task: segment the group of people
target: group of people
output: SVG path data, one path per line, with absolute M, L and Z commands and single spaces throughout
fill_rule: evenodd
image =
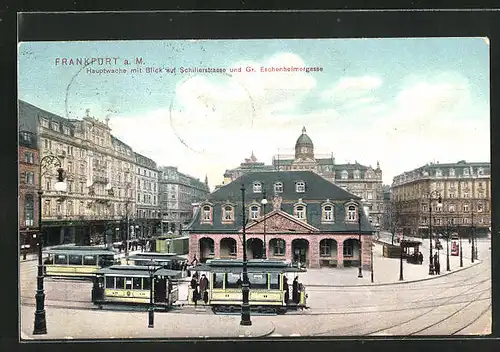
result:
M 424 259 L 423 255 L 420 251 L 418 252 L 413 252 L 415 253 L 411 254 L 410 261 L 412 263 L 418 264 L 422 264 Z
M 301 285 L 298 280 L 298 276 L 296 276 L 293 281 L 292 286 L 292 302 L 296 303 L 297 305 L 300 301 L 300 293 Z M 286 276 L 284 276 L 283 286 L 285 291 L 285 303 L 288 304 L 289 302 L 289 289 L 288 280 Z
M 205 304 L 208 302 L 208 297 L 209 281 L 205 274 L 203 274 L 199 278 L 199 273 L 195 272 L 192 277 L 190 285 L 192 294 L 192 300 L 195 306 L 196 307 L 199 300 L 203 300 Z

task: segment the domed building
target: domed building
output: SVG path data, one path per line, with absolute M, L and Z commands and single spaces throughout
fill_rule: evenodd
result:
M 302 130 L 302 133 L 297 140 L 295 146 L 295 160 L 310 160 L 315 162 L 314 155 L 314 146 L 312 141 L 310 137 L 306 134 L 306 130 L 305 125 Z

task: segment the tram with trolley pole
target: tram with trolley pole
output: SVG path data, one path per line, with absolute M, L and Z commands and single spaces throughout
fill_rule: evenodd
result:
M 298 273 L 303 273 L 307 270 L 292 266 L 284 261 L 260 259 L 252 259 L 247 262 L 248 275 L 250 287 L 249 302 L 251 310 L 258 313 L 277 314 L 283 314 L 290 310 L 307 309 L 307 295 L 305 286 L 298 282 Z M 214 259 L 195 266 L 192 270 L 199 273 L 206 273 L 209 283 L 207 291 L 208 295 L 206 304 L 211 306 L 212 310 L 215 314 L 240 312 L 242 302 L 242 272 L 243 264 L 242 260 L 229 259 Z M 193 290 L 189 290 L 188 301 L 192 302 Z M 289 275 L 295 277 L 289 279 Z
M 103 268 L 111 266 L 119 263 L 119 259 L 117 253 L 111 249 L 94 246 L 78 246 L 63 245 L 53 247 L 44 251 L 47 256 L 44 262 L 44 276 L 48 277 L 57 278 L 86 279 L 92 279 L 97 271 Z
M 105 305 L 148 306 L 153 303 L 154 307 L 167 311 L 175 304 L 179 297 L 177 281 L 180 275 L 180 271 L 168 269 L 157 263 L 147 266 L 125 265 L 115 265 L 105 268 L 100 269 L 94 276 L 92 292 L 92 303 L 102 309 Z
M 129 261 L 134 265 L 139 266 L 147 266 L 154 262 L 160 264 L 166 269 L 177 270 L 182 270 L 182 267 L 187 263 L 187 259 L 176 255 L 175 253 L 166 253 L 146 252 L 141 253 L 137 253 L 129 257 Z

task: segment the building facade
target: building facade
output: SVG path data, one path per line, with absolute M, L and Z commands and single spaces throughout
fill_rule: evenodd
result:
M 163 234 L 171 231 L 176 234 L 181 234 L 182 226 L 188 224 L 192 218 L 192 204 L 204 199 L 210 192 L 207 177 L 204 183 L 193 177 L 180 172 L 176 167 L 170 166 L 159 167 L 159 180 L 158 178 L 160 214 L 162 221 Z
M 391 189 L 390 185 L 383 185 L 383 208 L 382 213 L 383 211 L 382 220 L 379 226 L 383 229 L 387 231 L 390 229 L 392 222 L 392 212 L 393 210 L 391 206 L 391 199 L 392 201 L 391 193 Z
M 20 236 L 19 240 L 21 245 L 29 245 L 31 251 L 35 250 L 37 241 L 35 236 L 38 232 L 39 218 L 38 210 L 39 200 L 38 192 L 39 186 L 39 157 L 36 136 L 34 133 L 27 131 L 20 131 L 19 136 L 18 158 L 19 164 L 19 222 Z
M 245 197 L 244 212 L 247 220 L 246 229 L 247 241 L 246 245 L 248 258 L 262 258 L 264 254 L 266 258 L 299 262 L 311 268 L 326 266 L 358 266 L 361 258 L 363 268 L 370 268 L 373 228 L 364 210 L 358 211 L 361 204 L 360 198 L 344 190 L 311 171 L 276 172 L 255 172 L 249 173 L 211 193 L 194 208 L 193 220 L 188 227 L 190 260 L 196 258 L 202 262 L 212 258 L 236 258 L 241 259 L 243 255 L 242 230 L 243 225 L 241 184 L 245 185 Z M 265 207 L 261 204 L 264 194 L 269 202 Z M 359 240 L 361 227 L 361 247 Z
M 43 176 L 42 181 L 43 198 L 42 203 L 42 222 L 44 230 L 44 245 L 67 243 L 89 244 L 104 238 L 105 231 L 112 231 L 114 240 L 121 240 L 130 228 L 130 216 L 135 214 L 135 187 L 136 183 L 134 169 L 135 157 L 130 147 L 110 134 L 108 123 L 89 116 L 89 110 L 83 119 L 67 119 L 36 107 L 23 101 L 19 101 L 19 118 L 20 126 L 36 135 L 41 159 L 48 154 L 57 157 L 64 171 L 67 188 L 66 192 L 56 192 L 53 188 L 57 174 L 57 165 L 42 165 Z
M 401 209 L 401 226 L 406 234 L 428 234 L 430 220 L 434 233 L 441 233 L 451 227 L 456 231 L 468 236 L 473 232 L 479 235 L 485 235 L 490 231 L 491 223 L 491 184 L 490 163 L 484 162 L 467 162 L 463 160 L 456 163 L 441 164 L 437 163 L 432 163 L 404 173 L 394 177 L 391 190 L 394 204 Z M 441 204 L 436 200 L 441 196 Z
M 134 153 L 135 157 L 136 178 L 137 182 L 136 189 L 136 203 L 135 236 L 142 237 L 150 237 L 155 234 L 160 220 L 160 215 L 158 195 L 158 172 L 156 163 L 151 159 L 144 156 L 138 153 Z
M 315 172 L 331 182 L 365 200 L 367 206 L 370 212 L 371 220 L 374 225 L 378 226 L 382 222 L 383 207 L 382 172 L 378 161 L 375 169 L 369 166 L 362 165 L 356 162 L 344 164 L 336 164 L 334 156 L 319 158 L 315 158 L 314 145 L 310 137 L 306 133 L 306 128 L 303 126 L 302 133 L 298 138 L 295 144 L 295 157 L 284 156 L 278 155 L 273 158 L 273 165 L 276 170 L 285 171 L 298 171 L 302 170 Z

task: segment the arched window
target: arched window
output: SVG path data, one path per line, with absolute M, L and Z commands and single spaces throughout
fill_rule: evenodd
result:
M 334 209 L 332 205 L 325 205 L 323 208 L 323 217 L 322 217 L 324 221 L 333 221 L 334 219 Z
M 274 185 L 274 192 L 277 193 L 282 193 L 283 191 L 283 183 L 281 182 L 276 182 Z
M 256 180 L 253 184 L 253 192 L 256 193 L 261 193 L 262 191 L 262 186 L 261 182 L 257 181 Z
M 259 216 L 259 206 L 255 205 L 252 205 L 250 208 L 250 219 L 254 220 L 258 218 Z
M 297 205 L 295 209 L 296 217 L 299 219 L 305 219 L 306 217 L 306 213 L 305 206 L 301 205 Z
M 234 211 L 232 206 L 230 205 L 225 205 L 223 208 L 223 221 L 233 221 L 234 219 Z
M 360 172 L 359 170 L 355 170 L 353 173 L 353 176 L 355 179 L 359 179 L 360 177 Z
M 356 219 L 356 207 L 354 205 L 350 205 L 349 207 L 348 205 L 348 211 L 347 213 L 348 221 L 355 221 Z
M 34 226 L 34 198 L 33 194 L 27 194 L 25 195 L 24 206 L 24 220 L 25 226 Z
M 211 222 L 212 220 L 212 209 L 210 206 L 206 205 L 202 207 L 202 213 L 203 219 L 202 217 L 202 222 Z
M 449 176 L 454 177 L 455 175 L 455 169 L 451 168 L 449 171 Z

